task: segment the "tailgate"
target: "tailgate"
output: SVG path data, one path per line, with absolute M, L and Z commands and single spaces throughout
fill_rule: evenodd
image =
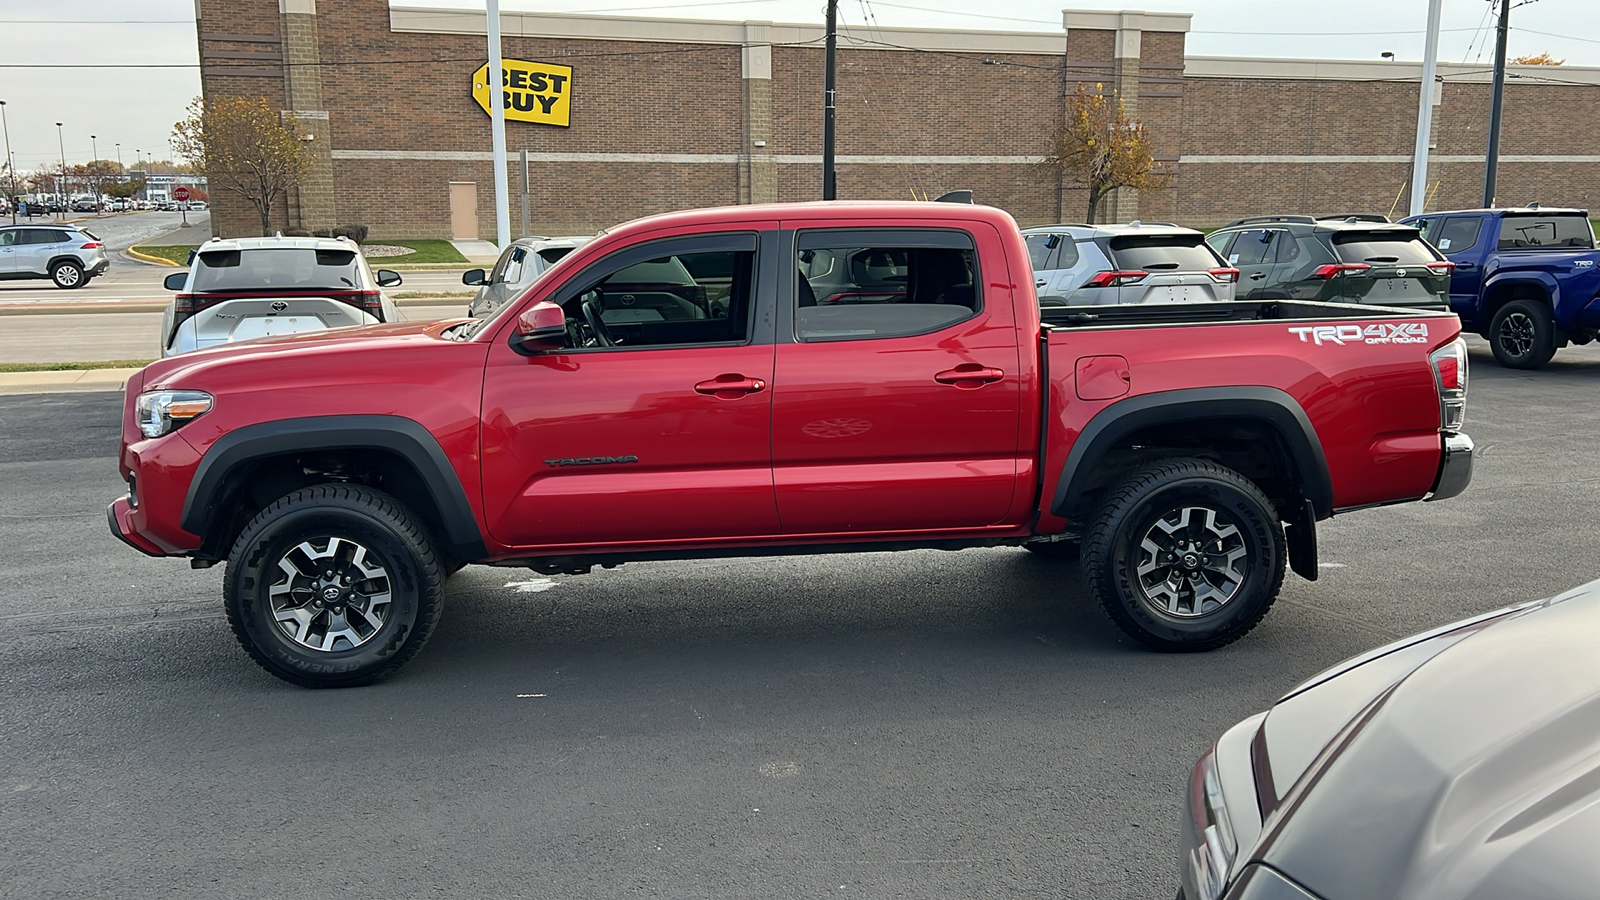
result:
M 1233 284 L 1220 284 L 1207 272 L 1193 272 L 1169 273 L 1153 272 L 1140 283 L 1118 288 L 1121 293 L 1120 303 L 1195 303 L 1231 300 Z
M 330 297 L 257 297 L 229 300 L 204 309 L 193 316 L 197 349 L 248 339 L 377 323 L 377 319 L 348 303 Z
M 1387 306 L 1426 306 L 1441 309 L 1447 308 L 1449 275 L 1434 273 L 1424 266 L 1374 265 L 1364 278 L 1347 278 L 1342 288 L 1346 301 Z

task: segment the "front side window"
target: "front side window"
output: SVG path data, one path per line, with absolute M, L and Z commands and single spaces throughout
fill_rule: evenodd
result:
M 750 248 L 694 250 L 641 259 L 622 253 L 625 258 L 584 277 L 583 286 L 562 304 L 568 323 L 567 347 L 578 349 L 654 347 L 747 342 L 754 305 L 755 235 L 734 235 L 721 241 L 720 245 Z
M 914 335 L 934 331 L 973 316 L 981 307 L 975 248 L 970 234 L 952 231 L 843 229 L 802 233 L 797 244 L 796 272 L 795 335 L 801 341 L 852 340 Z
M 510 249 L 508 256 L 508 263 L 501 277 L 504 282 L 513 284 L 518 283 L 521 279 L 525 261 L 527 256 L 527 248 L 515 246 Z
M 1252 229 L 1239 232 L 1229 251 L 1227 261 L 1234 266 L 1261 265 L 1267 258 L 1274 231 L 1263 229 Z

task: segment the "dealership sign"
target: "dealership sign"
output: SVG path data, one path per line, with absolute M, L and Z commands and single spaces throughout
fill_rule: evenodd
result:
M 505 119 L 568 127 L 570 123 L 570 95 L 572 68 L 564 66 L 503 58 L 502 91 Z M 479 106 L 488 114 L 492 115 L 490 103 L 489 68 L 487 63 L 474 72 L 472 93 Z

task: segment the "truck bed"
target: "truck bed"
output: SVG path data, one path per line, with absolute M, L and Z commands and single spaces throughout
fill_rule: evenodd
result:
M 1122 305 L 1041 308 L 1041 319 L 1047 327 L 1071 328 L 1274 321 L 1312 321 L 1351 318 L 1368 319 L 1398 317 L 1447 317 L 1453 314 L 1438 310 L 1284 300 L 1256 300 L 1181 304 Z

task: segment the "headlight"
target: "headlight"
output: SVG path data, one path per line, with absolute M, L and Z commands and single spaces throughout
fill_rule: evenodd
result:
M 1229 870 L 1238 849 L 1235 835 L 1222 792 L 1213 747 L 1200 758 L 1191 775 L 1182 838 L 1181 876 L 1186 900 L 1218 900 L 1226 886 Z
M 141 393 L 136 401 L 135 414 L 138 426 L 146 438 L 156 438 L 168 433 L 208 411 L 212 407 L 213 397 L 205 392 L 186 390 L 160 390 Z

